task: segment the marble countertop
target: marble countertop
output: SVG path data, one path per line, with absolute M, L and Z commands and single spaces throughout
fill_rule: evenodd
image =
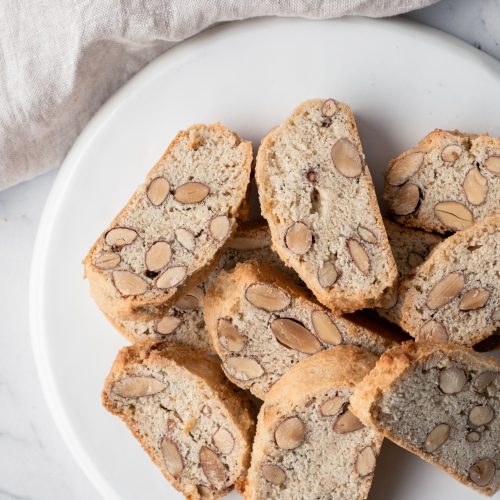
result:
M 37 225 L 46 199 L 57 173 L 52 172 L 31 181 L 0 192 L 0 300 L 3 317 L 2 333 L 0 337 L 0 439 L 0 500 L 96 500 L 101 498 L 78 467 L 62 440 L 45 404 L 36 372 L 30 341 L 28 319 L 28 288 L 30 261 Z M 409 14 L 407 17 L 442 30 L 463 39 L 500 60 L 500 0 L 483 0 L 476 2 L 468 0 L 444 0 L 434 6 Z

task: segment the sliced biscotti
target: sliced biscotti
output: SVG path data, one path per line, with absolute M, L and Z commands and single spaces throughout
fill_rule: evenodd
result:
M 379 209 L 371 177 L 364 157 L 353 114 L 347 105 L 330 99 L 324 101 L 316 99 L 304 102 L 280 126 L 273 130 L 263 139 L 257 156 L 256 175 L 262 211 L 270 226 L 274 248 L 285 263 L 294 268 L 319 301 L 333 310 L 347 312 L 378 305 L 384 292 L 394 284 L 397 272 Z
M 487 495 L 493 495 L 500 487 L 500 366 L 493 358 L 488 359 L 465 347 L 453 344 L 431 344 L 409 342 L 383 353 L 375 368 L 363 381 L 351 399 L 352 410 L 365 424 L 374 428 L 393 441 L 433 464 L 438 466 L 463 483 Z
M 244 498 L 249 500 L 272 499 L 316 499 L 361 500 L 367 497 L 371 484 L 376 461 L 382 441 L 380 434 L 362 424 L 348 408 L 349 400 L 354 388 L 374 366 L 377 357 L 358 347 L 340 345 L 305 359 L 295 366 L 274 385 L 267 395 L 259 415 L 251 465 L 244 490 Z
M 306 290 L 298 286 L 289 278 L 274 267 L 258 262 L 239 263 L 232 272 L 221 272 L 208 291 L 204 301 L 204 313 L 207 329 L 215 349 L 223 361 L 222 367 L 229 379 L 241 388 L 250 390 L 256 397 L 263 399 L 273 384 L 292 366 L 310 355 L 342 343 L 359 345 L 372 352 L 379 354 L 396 342 L 392 337 L 384 336 L 384 329 L 371 329 L 342 317 L 337 317 L 316 302 Z
M 475 222 L 500 211 L 500 139 L 484 135 L 465 134 L 457 131 L 451 132 L 437 129 L 430 133 L 413 148 L 403 153 L 391 161 L 385 177 L 385 185 L 384 196 L 397 220 L 406 225 L 442 233 L 466 229 Z
M 254 426 L 253 411 L 245 395 L 234 390 L 217 363 L 207 359 L 198 351 L 175 344 L 164 342 L 142 342 L 121 349 L 106 380 L 102 396 L 105 408 L 123 420 L 151 458 L 174 487 L 191 499 L 220 497 L 233 488 L 234 484 L 244 476 L 249 465 Z
M 86 274 L 92 294 L 102 311 L 114 318 L 123 320 L 142 319 L 158 312 L 158 307 L 165 307 L 179 296 L 203 280 L 216 260 L 217 254 L 235 229 L 238 210 L 246 195 L 252 160 L 252 148 L 249 142 L 240 140 L 238 136 L 221 125 L 196 125 L 185 131 L 179 132 L 161 159 L 148 174 L 147 178 L 91 249 L 84 262 Z
M 399 325 L 401 321 L 401 302 L 399 298 L 399 282 L 408 275 L 419 265 L 423 263 L 432 248 L 443 239 L 440 235 L 406 227 L 384 218 L 384 222 L 388 237 L 398 270 L 398 280 L 395 286 L 384 295 L 384 300 L 380 308 L 377 309 L 378 314 L 392 322 Z
M 500 325 L 500 214 L 480 221 L 470 228 L 456 233 L 437 245 L 423 264 L 417 268 L 413 277 L 404 281 L 401 287 L 402 313 L 402 327 L 417 340 L 444 342 L 449 341 L 471 346 L 492 334 Z

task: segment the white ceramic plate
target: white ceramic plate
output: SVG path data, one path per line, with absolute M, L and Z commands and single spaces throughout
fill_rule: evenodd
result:
M 93 241 L 135 189 L 177 131 L 193 123 L 220 121 L 257 144 L 264 133 L 283 119 L 302 99 L 327 95 L 348 102 L 354 109 L 371 171 L 379 186 L 387 160 L 410 146 L 434 127 L 482 131 L 500 135 L 500 64 L 470 46 L 440 32 L 401 20 L 383 21 L 352 19 L 322 22 L 278 19 L 256 20 L 219 27 L 178 46 L 142 71 L 103 107 L 85 129 L 64 162 L 44 212 L 34 252 L 31 287 L 31 324 L 34 350 L 47 401 L 65 439 L 84 471 L 105 498 L 125 500 L 179 498 L 119 420 L 106 413 L 100 405 L 100 389 L 117 350 L 125 343 L 102 316 L 90 298 L 80 262 Z M 431 466 L 388 443 L 384 446 L 370 499 L 472 499 L 478 496 Z

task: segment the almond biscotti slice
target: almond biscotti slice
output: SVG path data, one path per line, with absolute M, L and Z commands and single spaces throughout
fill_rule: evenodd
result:
M 237 481 L 241 481 L 250 463 L 250 454 L 254 430 L 253 411 L 245 395 L 234 390 L 217 363 L 207 359 L 198 351 L 167 342 L 147 342 L 141 341 L 120 351 L 106 380 L 102 396 L 105 408 L 123 420 L 151 458 L 174 487 L 190 499 L 217 498 L 231 490 Z
M 161 159 L 148 174 L 146 181 L 137 191 L 90 250 L 84 262 L 86 274 L 92 295 L 103 312 L 117 320 L 146 319 L 150 314 L 158 314 L 158 307 L 164 307 L 204 279 L 217 259 L 217 254 L 236 227 L 236 215 L 245 196 L 249 180 L 252 157 L 252 143 L 240 140 L 238 136 L 221 125 L 196 125 L 185 131 L 179 132 Z
M 487 495 L 493 495 L 500 487 L 500 365 L 492 358 L 488 359 L 465 347 L 453 344 L 431 344 L 407 342 L 384 353 L 374 369 L 358 387 L 351 399 L 352 410 L 365 424 L 379 431 L 396 443 L 444 470 L 463 483 Z
M 256 397 L 263 399 L 273 384 L 292 366 L 310 355 L 342 343 L 359 345 L 374 353 L 379 354 L 397 342 L 381 328 L 377 329 L 377 325 L 368 327 L 342 317 L 337 317 L 315 301 L 306 289 L 299 287 L 288 277 L 272 266 L 257 262 L 239 263 L 232 272 L 221 272 L 208 291 L 204 301 L 204 315 L 208 333 L 218 354 L 222 360 L 222 367 L 228 378 L 241 388 L 250 390 Z
M 335 311 L 348 312 L 379 305 L 383 293 L 395 283 L 397 272 L 379 209 L 370 173 L 366 164 L 352 111 L 347 105 L 330 99 L 325 100 L 308 100 L 300 105 L 285 122 L 268 134 L 261 143 L 256 162 L 256 175 L 262 211 L 270 226 L 274 248 L 286 264 L 293 267 L 319 301 Z
M 415 146 L 391 161 L 385 177 L 385 185 L 384 196 L 397 220 L 406 225 L 442 233 L 461 230 L 471 227 L 474 221 L 481 220 L 490 215 L 500 211 L 500 139 L 484 135 L 465 134 L 457 131 L 451 132 L 437 129 L 430 133 Z
M 437 234 L 403 226 L 384 218 L 384 223 L 393 254 L 398 270 L 398 281 L 393 289 L 386 292 L 383 303 L 377 310 L 378 314 L 392 322 L 399 325 L 401 324 L 401 301 L 399 297 L 399 285 L 400 281 L 412 272 L 416 267 L 424 262 L 432 248 L 444 239 Z
M 257 431 L 252 453 L 252 460 L 245 486 L 244 498 L 248 500 L 274 499 L 285 500 L 305 499 L 361 500 L 366 498 L 370 489 L 377 458 L 382 441 L 380 434 L 362 424 L 348 408 L 349 400 L 354 388 L 374 366 L 377 357 L 362 349 L 354 346 L 339 345 L 301 361 L 282 377 L 272 388 L 267 395 L 258 418 Z
M 500 324 L 500 214 L 480 221 L 470 228 L 456 233 L 436 246 L 426 261 L 416 269 L 414 277 L 404 281 L 401 287 L 402 313 L 402 327 L 417 340 L 441 342 L 449 341 L 471 346 L 494 333 Z

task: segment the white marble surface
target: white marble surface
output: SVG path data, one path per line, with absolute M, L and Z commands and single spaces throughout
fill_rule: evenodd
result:
M 43 399 L 34 364 L 28 329 L 28 291 L 29 269 L 33 244 L 37 225 L 43 206 L 56 174 L 50 173 L 0 193 L 0 307 L 3 319 L 0 337 L 0 500 L 98 500 L 99 496 L 80 470 L 60 437 Z M 437 5 L 408 15 L 408 17 L 451 33 L 463 39 L 500 60 L 500 0 L 444 0 Z

